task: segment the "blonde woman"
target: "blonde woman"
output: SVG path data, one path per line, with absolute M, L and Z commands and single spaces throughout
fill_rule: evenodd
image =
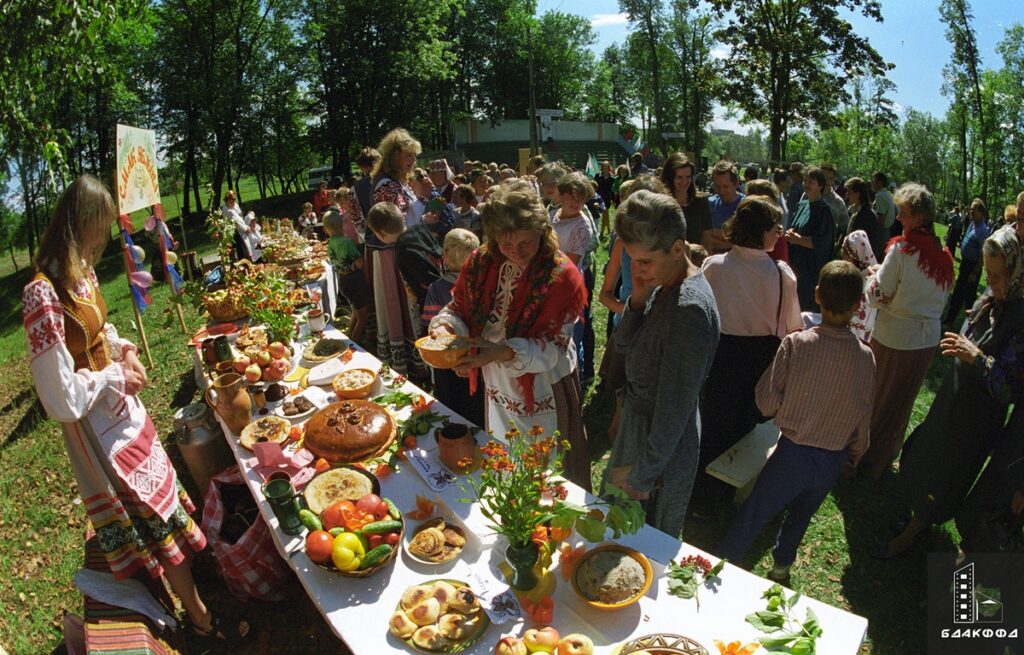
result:
M 35 263 L 35 274 L 23 293 L 23 316 L 36 392 L 49 417 L 61 423 L 70 463 L 85 510 L 113 576 L 122 580 L 144 572 L 153 578 L 164 577 L 181 600 L 196 636 L 239 640 L 249 633 L 248 623 L 220 621 L 202 601 L 194 585 L 189 562 L 190 553 L 204 549 L 207 540 L 189 515 L 195 509 L 179 481 L 138 393 L 148 384 L 147 374 L 132 343 L 122 338 L 107 320 L 107 309 L 93 268 L 108 241 L 118 210 L 104 183 L 89 175 L 77 178 L 60 197 L 54 215 L 42 239 Z

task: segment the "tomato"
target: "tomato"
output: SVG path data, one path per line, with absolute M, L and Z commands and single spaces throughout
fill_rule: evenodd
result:
M 388 515 L 388 510 L 387 506 L 380 497 L 372 493 L 363 497 L 357 501 L 355 506 L 357 511 L 364 512 L 371 515 L 377 520 L 385 519 Z
M 297 441 L 301 438 L 302 434 L 302 428 L 299 426 L 291 426 L 288 437 L 292 441 Z
M 412 449 L 417 447 L 418 442 L 416 436 L 410 435 L 405 437 L 403 441 L 403 446 L 407 449 Z
M 350 501 L 342 500 L 334 503 L 324 510 L 320 517 L 322 523 L 325 530 L 329 530 L 336 527 L 347 528 L 347 517 L 355 514 L 355 507 Z
M 385 543 L 385 535 L 381 534 L 371 534 L 367 536 L 368 551 L 373 549 Z
M 318 458 L 314 465 L 314 469 L 316 473 L 321 473 L 331 468 L 330 463 L 323 458 Z
M 396 546 L 400 540 L 400 536 L 398 532 L 391 532 L 384 535 L 385 543 L 392 546 Z
M 316 530 L 309 533 L 306 539 L 306 552 L 310 559 L 317 563 L 324 563 L 331 559 L 334 538 L 327 532 L 323 530 Z

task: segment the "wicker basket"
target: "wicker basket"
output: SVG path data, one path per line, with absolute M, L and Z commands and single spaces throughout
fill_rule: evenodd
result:
M 320 563 L 316 565 L 324 570 L 344 577 L 357 578 L 364 578 L 369 577 L 390 564 L 396 559 L 398 551 L 401 550 L 400 545 L 404 536 L 405 525 L 404 516 L 397 519 L 402 522 L 402 527 L 399 531 L 399 542 L 392 549 L 391 553 L 384 559 L 376 565 L 370 568 L 362 570 L 346 571 L 341 571 L 332 565 Z
M 689 637 L 679 635 L 662 633 L 641 637 L 626 643 L 617 651 L 617 655 L 629 655 L 642 651 L 646 651 L 658 655 L 709 655 L 708 650 L 703 646 Z

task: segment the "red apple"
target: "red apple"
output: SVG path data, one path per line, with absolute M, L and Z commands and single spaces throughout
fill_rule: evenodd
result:
M 266 350 L 260 350 L 256 357 L 256 361 L 259 365 L 264 367 L 269 365 L 273 359 L 270 353 Z
M 267 349 L 272 358 L 277 359 L 286 357 L 287 353 L 287 348 L 282 342 L 276 341 L 271 343 L 270 343 Z
M 244 374 L 245 370 L 253 363 L 248 356 L 243 355 L 239 358 L 234 360 L 234 369 L 236 373 L 240 374 Z
M 513 636 L 504 636 L 499 640 L 495 646 L 495 655 L 528 655 L 528 651 L 526 646 L 521 639 Z
M 532 628 L 527 630 L 523 636 L 523 641 L 530 653 L 553 653 L 558 645 L 560 636 L 557 630 L 551 626 L 546 626 L 541 628 Z
M 244 371 L 245 379 L 250 383 L 256 383 L 261 379 L 263 371 L 258 364 L 250 364 Z
M 287 375 L 290 369 L 290 361 L 286 359 L 274 359 L 264 371 L 264 378 L 269 381 L 280 381 Z
M 584 635 L 577 633 L 573 633 L 561 639 L 558 644 L 556 653 L 559 655 L 593 655 L 594 645 L 591 639 Z

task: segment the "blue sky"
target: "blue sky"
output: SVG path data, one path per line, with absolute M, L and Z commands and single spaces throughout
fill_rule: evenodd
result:
M 940 116 L 944 115 L 949 102 L 941 94 L 942 68 L 949 59 L 951 48 L 944 35 L 945 27 L 939 20 L 938 0 L 882 0 L 883 23 L 877 23 L 858 14 L 843 13 L 861 35 L 865 35 L 885 59 L 895 65 L 888 78 L 898 86 L 893 98 L 901 108 L 911 107 Z M 1024 23 L 1024 0 L 970 0 L 983 66 L 997 68 L 1001 66 L 1001 59 L 994 48 L 1004 35 L 1005 28 L 1016 22 Z M 538 13 L 554 10 L 581 15 L 590 20 L 599 37 L 592 49 L 599 53 L 610 44 L 624 41 L 629 28 L 616 0 L 538 0 Z M 738 129 L 736 120 L 726 118 L 720 110 L 712 126 Z

